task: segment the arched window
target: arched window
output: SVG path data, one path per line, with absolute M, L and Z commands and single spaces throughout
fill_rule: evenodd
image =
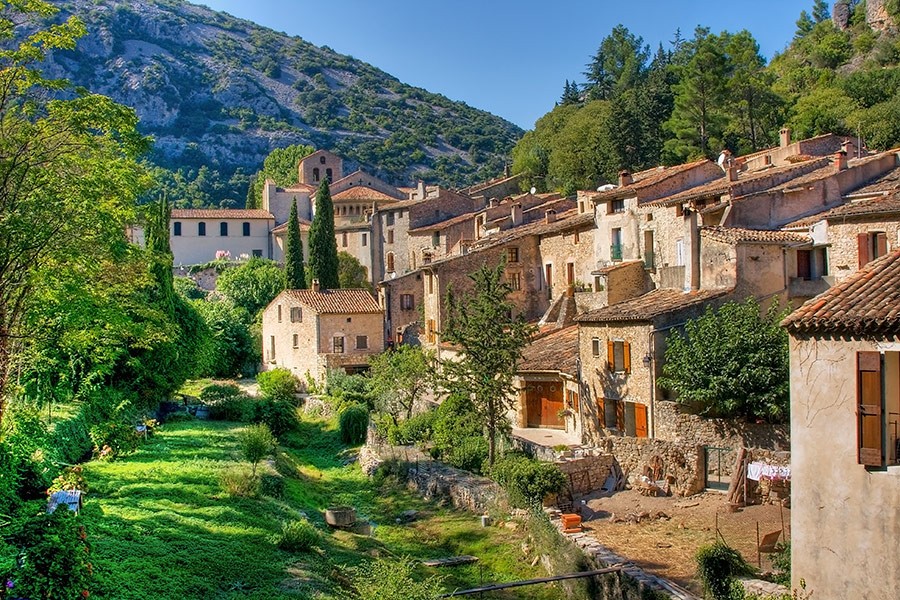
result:
M 395 268 L 394 259 L 394 253 L 390 252 L 386 254 L 387 266 L 387 271 L 390 272 L 394 272 Z

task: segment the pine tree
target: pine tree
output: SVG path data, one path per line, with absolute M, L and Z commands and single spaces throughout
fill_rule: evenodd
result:
M 285 273 L 287 289 L 305 289 L 307 286 L 305 276 L 303 254 L 303 250 L 299 226 L 297 204 L 295 197 L 292 204 L 289 219 L 285 247 Z
M 819 23 L 830 19 L 830 10 L 828 0 L 815 0 L 812 12 L 812 17 L 815 23 Z
M 338 274 L 339 264 L 334 224 L 334 211 L 329 188 L 329 183 L 326 178 L 320 185 L 316 195 L 315 212 L 309 233 L 309 265 L 312 279 L 317 279 L 322 289 L 339 289 L 339 279 Z
M 577 104 L 580 102 L 580 94 L 578 86 L 574 81 L 570 83 L 568 79 L 566 79 L 564 87 L 564 91 L 560 103 L 564 105 Z

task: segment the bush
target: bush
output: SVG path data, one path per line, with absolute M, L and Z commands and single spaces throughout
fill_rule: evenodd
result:
M 281 368 L 278 368 L 263 372 L 257 375 L 257 380 L 261 394 L 268 399 L 288 401 L 292 403 L 296 402 L 295 394 L 298 387 L 298 381 L 288 369 Z
M 244 394 L 238 386 L 234 384 L 211 384 L 204 387 L 200 393 L 200 400 L 206 404 L 212 404 L 227 399 L 238 397 L 244 397 Z
M 537 461 L 519 453 L 508 453 L 501 460 L 497 461 L 491 470 L 491 475 L 508 493 L 512 504 L 520 508 L 540 507 L 544 499 L 548 495 L 560 492 L 566 484 L 566 478 L 556 465 L 548 463 Z
M 479 435 L 459 439 L 452 447 L 444 451 L 441 455 L 442 460 L 454 467 L 479 474 L 484 474 L 484 466 L 488 458 L 489 449 L 487 440 L 483 436 Z
M 711 545 L 701 547 L 696 556 L 699 576 L 706 592 L 715 600 L 742 600 L 744 596 L 743 587 L 734 579 L 738 576 L 753 574 L 753 570 L 738 552 L 725 544 L 718 541 Z
M 225 492 L 232 496 L 238 497 L 251 498 L 258 496 L 260 491 L 260 480 L 252 475 L 246 468 L 234 467 L 224 471 L 220 477 L 220 482 Z
M 426 442 L 432 438 L 432 428 L 437 415 L 436 410 L 428 410 L 428 411 L 418 414 L 403 422 L 398 427 L 396 436 L 400 444 L 409 445 Z
M 283 523 L 281 533 L 275 540 L 276 545 L 281 549 L 290 552 L 305 552 L 311 549 L 319 540 L 319 533 L 314 526 L 304 519 Z
M 83 476 L 83 471 L 81 466 L 75 466 L 66 469 L 57 477 L 53 481 L 47 491 L 48 494 L 58 491 L 69 490 L 80 490 L 84 492 L 88 491 L 87 484 Z
M 285 482 L 283 477 L 268 473 L 260 475 L 259 490 L 262 495 L 274 498 L 281 498 L 284 496 L 285 486 Z
M 272 432 L 266 424 L 249 425 L 242 436 L 242 452 L 243 456 L 252 466 L 252 474 L 255 478 L 258 463 L 264 458 L 274 453 L 277 447 L 277 441 Z
M 100 458 L 112 460 L 121 455 L 133 452 L 138 448 L 139 439 L 134 426 L 122 422 L 110 421 L 90 428 L 90 436 L 96 454 Z
M 438 576 L 423 577 L 417 570 L 419 568 L 416 562 L 410 558 L 395 560 L 380 558 L 361 566 L 353 569 L 352 581 L 360 598 L 375 599 L 433 600 L 443 594 L 442 578 Z
M 212 420 L 217 420 L 243 422 L 249 422 L 254 420 L 256 416 L 256 402 L 242 394 L 232 396 L 213 401 L 207 403 L 209 410 L 209 418 Z
M 79 463 L 89 458 L 93 448 L 93 443 L 91 439 L 88 425 L 83 415 L 79 413 L 78 415 L 70 419 L 57 423 L 51 439 L 50 446 L 55 454 L 56 460 L 62 463 L 71 465 Z
M 77 516 L 68 510 L 61 509 L 47 515 L 42 509 L 38 514 L 26 518 L 14 525 L 9 541 L 15 546 L 23 548 L 17 562 L 7 566 L 8 572 L 0 572 L 0 581 L 15 581 L 15 596 L 25 598 L 41 598 L 47 600 L 70 600 L 77 598 L 87 597 L 91 573 L 85 530 Z
M 365 442 L 369 419 L 369 413 L 367 408 L 360 404 L 355 404 L 347 407 L 342 410 L 339 417 L 340 431 L 340 435 L 343 442 L 348 445 L 353 446 L 360 445 Z
M 785 586 L 791 586 L 791 543 L 790 541 L 783 543 L 779 542 L 775 547 L 775 551 L 771 556 L 772 565 L 776 571 L 774 578 L 774 582 Z
M 280 399 L 268 398 L 256 402 L 254 407 L 255 413 L 253 419 L 255 422 L 262 423 L 268 426 L 274 435 L 280 436 L 296 429 L 298 425 L 298 419 L 295 405 L 290 401 Z
M 344 404 L 353 403 L 364 404 L 371 408 L 372 404 L 371 384 L 370 380 L 361 375 L 349 375 L 341 370 L 329 370 L 327 377 L 326 394 Z

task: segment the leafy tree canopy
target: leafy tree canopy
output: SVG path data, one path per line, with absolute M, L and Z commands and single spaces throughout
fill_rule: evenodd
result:
M 237 267 L 226 269 L 218 279 L 216 285 L 217 289 L 235 304 L 255 316 L 277 296 L 286 286 L 284 272 L 271 260 L 254 257 Z
M 261 204 L 263 186 L 266 179 L 271 179 L 279 186 L 289 186 L 295 184 L 299 181 L 299 175 L 298 168 L 300 160 L 313 153 L 316 149 L 307 145 L 291 145 L 284 148 L 274 149 L 264 160 L 262 169 L 251 176 L 250 183 L 247 193 L 246 208 L 260 208 Z

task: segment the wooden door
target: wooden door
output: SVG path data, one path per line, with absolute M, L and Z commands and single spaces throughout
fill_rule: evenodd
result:
M 647 406 L 639 403 L 634 403 L 635 429 L 635 437 L 644 438 L 648 437 Z
M 529 385 L 526 389 L 526 405 L 527 417 L 526 422 L 528 427 L 545 428 L 557 428 L 561 429 L 565 427 L 564 419 L 559 414 L 564 408 L 562 384 L 558 382 L 538 382 Z
M 552 264 L 545 264 L 545 279 L 548 293 L 548 297 L 552 298 Z

